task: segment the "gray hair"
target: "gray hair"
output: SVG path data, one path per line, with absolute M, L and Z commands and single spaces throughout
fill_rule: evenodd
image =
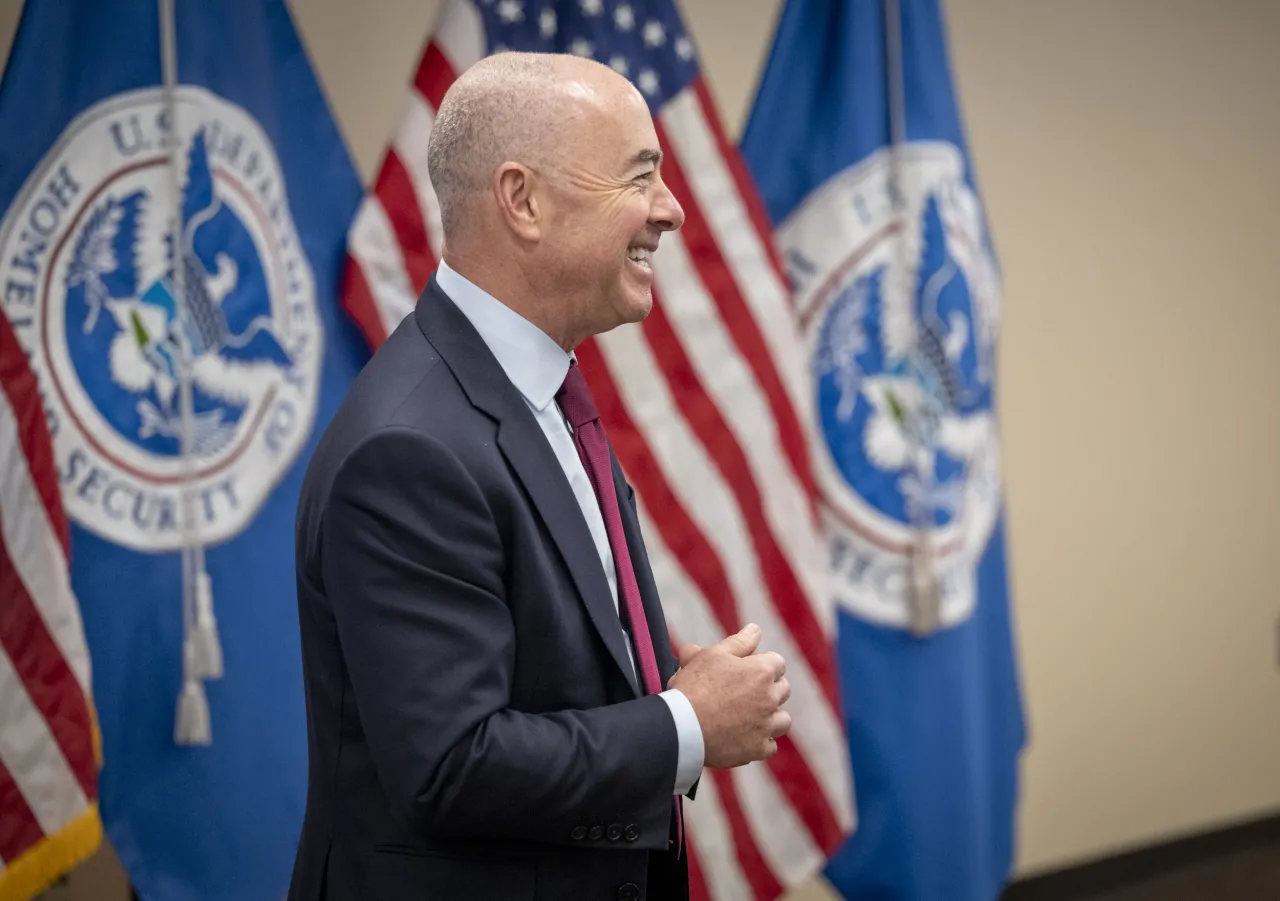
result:
M 439 203 L 446 240 L 460 228 L 476 198 L 488 190 L 494 169 L 506 161 L 520 162 L 535 168 L 545 168 L 554 156 L 554 139 L 567 115 L 563 92 L 556 89 L 565 83 L 566 58 L 552 54 L 507 52 L 486 57 L 462 74 L 445 93 L 430 134 L 427 154 L 428 172 Z M 575 65 L 587 62 L 570 57 Z

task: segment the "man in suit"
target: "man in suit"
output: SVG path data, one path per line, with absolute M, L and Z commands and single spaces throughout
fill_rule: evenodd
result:
M 444 259 L 416 306 L 366 366 L 316 449 L 302 490 L 297 522 L 297 571 L 310 752 L 308 803 L 290 891 L 290 901 L 659 901 L 688 898 L 682 806 L 705 766 L 733 767 L 769 757 L 790 726 L 783 660 L 756 650 L 760 632 L 753 625 L 707 649 L 689 645 L 673 655 L 629 488 L 612 453 L 572 349 L 589 336 L 644 319 L 652 305 L 650 260 L 662 233 L 680 227 L 684 213 L 661 179 L 659 144 L 645 102 L 629 82 L 599 64 L 569 56 L 503 54 L 482 61 L 456 80 L 439 109 L 429 144 L 429 165 L 446 233 Z

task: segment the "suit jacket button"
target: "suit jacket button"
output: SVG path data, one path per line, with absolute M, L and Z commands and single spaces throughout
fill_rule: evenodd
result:
M 619 887 L 616 893 L 617 901 L 639 901 L 640 897 L 640 891 L 638 886 L 633 883 L 625 883 Z
M 622 826 L 616 823 L 609 826 L 606 834 L 609 841 L 617 841 L 622 838 L 623 832 Z
M 639 829 L 634 825 L 628 825 L 625 830 L 624 837 L 629 842 L 633 842 L 639 839 L 640 833 Z
M 589 838 L 593 841 L 598 841 L 604 836 L 604 831 L 602 827 L 598 825 L 591 827 L 589 834 Z
M 585 827 L 581 826 L 576 826 L 571 829 L 570 838 L 574 841 L 581 841 L 586 837 L 587 831 Z

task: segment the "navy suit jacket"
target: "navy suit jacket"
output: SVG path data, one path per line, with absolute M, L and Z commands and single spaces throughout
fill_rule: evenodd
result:
M 431 279 L 417 306 L 369 361 L 319 442 L 302 487 L 296 526 L 296 565 L 309 743 L 308 799 L 289 901 L 630 901 L 687 897 L 687 869 L 671 846 L 672 795 L 678 756 L 677 732 L 666 702 L 639 690 L 603 568 L 576 499 L 534 416 L 468 320 Z M 629 546 L 664 684 L 676 666 L 628 484 L 614 459 L 614 476 Z

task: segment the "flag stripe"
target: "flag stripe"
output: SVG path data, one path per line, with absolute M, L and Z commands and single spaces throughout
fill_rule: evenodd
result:
M 738 859 L 755 898 L 770 901 L 782 893 L 783 887 L 761 854 L 756 843 L 736 840 L 734 846 Z M 721 769 L 710 769 L 705 772 L 703 779 L 709 778 L 716 786 L 724 815 L 736 839 L 749 828 L 729 772 Z
M 655 272 L 662 299 L 650 321 L 662 328 L 664 317 L 680 331 L 680 344 L 685 348 L 702 384 L 707 386 L 718 410 L 725 415 L 752 467 L 753 480 L 762 493 L 773 532 L 797 574 L 808 574 L 804 587 L 808 597 L 825 597 L 821 539 L 809 514 L 809 509 L 777 447 L 776 434 L 759 400 L 758 388 L 725 331 L 721 319 L 694 272 L 678 232 L 664 238 L 663 263 Z M 828 703 L 807 710 L 804 719 L 810 728 L 794 733 L 813 771 L 833 774 L 822 782 L 841 824 L 851 817 L 848 780 L 836 776 L 846 772 L 847 750 L 839 708 Z M 824 637 L 817 643 L 823 660 L 830 659 L 830 641 Z M 669 381 L 674 376 L 680 385 L 689 382 L 681 373 L 665 373 Z M 650 335 L 653 346 L 666 342 L 662 335 Z M 828 699 L 836 695 L 835 685 L 823 688 Z M 795 631 L 782 606 L 778 605 L 788 628 Z M 801 609 L 810 609 L 801 597 L 795 598 Z M 789 657 L 799 652 L 788 649 Z M 823 633 L 831 631 L 822 623 Z
M 425 50 L 419 67 L 414 79 L 414 87 L 433 109 L 438 109 L 447 90 L 456 79 L 458 73 L 446 57 L 439 43 L 439 36 L 429 42 Z
M 4 760 L 0 757 L 0 864 L 16 860 L 21 854 L 36 844 L 44 837 L 44 833 Z
M 93 798 L 96 791 L 96 763 L 88 705 L 89 663 L 81 625 L 66 566 L 66 547 L 57 536 L 54 522 L 65 523 L 52 456 L 52 448 L 35 380 L 8 319 L 0 315 L 0 356 L 5 360 L 0 375 L 0 451 L 6 455 L 0 474 L 0 647 L 8 657 L 4 666 L 13 668 L 15 683 L 12 687 L 0 679 L 0 691 L 24 695 L 43 716 L 84 795 Z M 13 719 L 0 717 L 6 732 L 20 728 Z
M 780 774 L 775 778 L 775 771 L 757 766 L 746 766 L 727 771 L 736 789 L 737 798 L 755 835 L 759 836 L 758 846 L 771 871 L 783 885 L 797 884 L 822 866 L 826 851 L 815 844 L 804 824 L 794 798 L 785 789 L 799 779 Z M 783 757 L 785 737 L 779 740 L 779 751 L 768 763 Z M 814 792 L 810 801 L 821 806 L 821 798 Z M 837 829 L 835 841 L 842 837 Z M 792 753 L 791 760 L 798 761 L 798 757 Z M 830 843 L 832 836 L 823 836 Z
M 419 206 L 411 177 L 394 148 L 387 153 L 376 181 L 375 192 L 382 205 L 401 251 L 410 289 L 415 295 L 420 292 L 437 264 L 429 244 L 426 225 Z
M 667 385 L 681 385 L 680 392 L 667 392 L 665 399 L 672 403 L 720 473 L 741 515 L 766 591 L 797 639 L 809 665 L 832 706 L 837 707 L 834 664 L 825 632 L 816 619 L 792 567 L 782 552 L 768 527 L 759 488 L 752 476 L 744 454 L 725 423 L 720 411 L 703 390 L 695 372 L 670 326 L 662 304 L 655 303 L 652 311 L 642 325 L 655 361 Z M 628 343 L 637 348 L 638 342 L 614 339 L 612 335 L 605 338 L 606 348 Z M 647 395 L 654 397 L 662 389 L 652 382 Z
M 396 134 L 394 145 L 395 152 L 409 176 L 422 219 L 425 224 L 429 248 L 434 258 L 432 264 L 433 269 L 443 250 L 443 229 L 438 199 L 430 180 L 427 156 L 430 134 L 434 124 L 434 114 L 418 90 L 410 90 L 408 94 L 403 117 Z M 425 282 L 416 286 L 419 291 L 425 286 Z
M 60 834 L 88 810 L 97 792 L 98 751 L 90 698 L 90 664 L 81 621 L 68 570 L 69 524 L 61 503 L 59 479 L 39 388 L 9 319 L 0 314 L 0 882 L 10 891 L 24 891 L 33 858 L 48 837 Z M 45 860 L 55 874 L 65 869 Z
M 372 296 L 362 270 L 352 256 L 348 253 L 343 275 L 342 306 L 349 316 L 355 321 L 371 347 L 377 347 L 385 340 L 388 334 L 378 307 Z
M 61 501 L 50 441 L 36 383 L 7 318 L 0 316 L 0 405 L 0 456 L 0 490 L 0 543 L 7 547 L 20 582 L 51 635 L 58 652 L 71 670 L 81 692 L 87 695 L 90 687 L 90 665 L 77 603 L 71 591 L 67 566 L 67 546 L 59 532 L 66 529 L 66 517 Z
M 0 719 L 4 726 L 0 733 L 0 759 L 9 770 L 44 834 L 52 834 L 84 811 L 90 801 L 64 755 L 52 730 L 56 725 L 36 706 L 5 653 L 0 655 Z M 91 740 L 86 741 L 92 756 Z
M 441 51 L 447 67 L 455 76 L 463 72 L 487 54 L 487 43 L 483 21 L 479 10 L 471 0 L 447 0 L 438 18 L 433 41 Z M 424 92 L 434 108 L 438 108 L 444 93 L 442 89 L 438 98 Z
M 759 238 L 760 251 L 774 269 L 783 285 L 787 285 L 786 272 L 776 246 L 772 239 L 773 225 L 762 198 L 756 190 L 743 158 L 737 147 L 730 142 L 716 112 L 717 107 L 705 79 L 698 79 L 693 86 L 696 93 L 703 121 L 712 134 L 717 152 L 709 156 L 717 157 L 727 166 L 736 189 L 734 200 L 742 202 Z M 791 293 L 788 289 L 783 294 L 787 304 L 791 303 Z
M 374 195 L 365 198 L 350 232 L 349 253 L 360 267 L 383 324 L 384 331 L 389 334 L 402 319 L 411 312 L 418 295 L 413 290 L 400 248 L 396 242 L 394 230 L 379 199 Z
M 10 321 L 6 316 L 0 316 L 0 384 L 9 405 L 8 415 L 12 415 L 16 441 L 2 445 L 8 448 L 19 448 L 47 519 L 61 547 L 61 556 L 64 561 L 69 555 L 69 523 L 61 502 L 59 482 L 52 454 L 37 383 Z
M 730 582 L 720 559 L 658 469 L 656 459 L 650 452 L 645 438 L 635 424 L 617 392 L 611 389 L 612 381 L 597 339 L 580 344 L 575 353 L 589 382 L 612 446 L 629 479 L 635 483 L 638 497 L 645 504 L 663 513 L 652 520 L 665 543 L 677 553 L 683 567 L 697 587 L 720 624 L 741 623 Z M 636 373 L 634 377 L 649 378 L 657 375 Z M 665 598 L 664 609 L 673 602 L 674 598 Z M 711 635 L 703 633 L 700 640 L 710 640 Z
M 0 743 L 7 748 L 10 739 L 19 741 L 18 732 L 30 724 L 30 717 L 19 717 L 16 711 L 30 705 L 31 713 L 44 719 L 42 727 L 50 730 L 61 764 L 67 766 L 83 794 L 91 799 L 96 794 L 96 765 L 92 737 L 92 725 L 86 697 L 48 631 L 15 568 L 6 547 L 0 543 L 0 627 L 0 676 L 13 675 L 14 685 L 10 686 L 0 677 L 0 691 L 23 698 L 0 697 L 0 708 L 7 712 L 0 720 L 4 725 L 5 737 Z M 4 514 L 7 519 L 22 512 L 6 510 Z
M 744 358 L 702 281 L 680 233 L 666 237 L 662 249 L 664 265 L 655 271 L 655 285 L 664 298 L 663 311 L 706 391 L 720 411 L 746 457 L 755 483 L 759 486 L 769 526 L 809 598 L 826 596 L 827 581 L 823 574 L 822 544 L 813 507 L 779 441 L 779 431 L 748 361 Z M 825 636 L 833 632 L 830 614 L 813 609 Z
M 723 554 L 717 549 L 730 539 L 725 533 L 705 531 L 696 520 L 699 501 L 705 500 L 701 491 L 685 492 L 682 485 L 701 482 L 681 472 L 679 464 L 689 458 L 708 478 L 718 480 L 700 451 L 686 454 L 665 465 L 663 459 L 676 457 L 670 445 L 681 437 L 673 429 L 659 433 L 645 427 L 649 422 L 661 419 L 673 424 L 681 417 L 667 395 L 658 399 L 661 409 L 648 409 L 634 396 L 643 390 L 650 395 L 665 392 L 663 378 L 642 335 L 630 330 L 618 330 L 581 345 L 576 352 L 589 380 L 612 443 L 626 472 L 649 508 L 662 513 L 654 519 L 660 533 L 703 594 L 721 627 L 736 629 L 745 623 L 738 606 L 748 592 L 758 594 L 763 581 L 755 570 L 746 540 L 735 543 L 731 549 L 739 553 Z M 751 567 L 751 579 L 735 578 L 727 567 Z M 744 532 L 735 512 L 736 534 Z M 694 443 L 686 436 L 682 443 L 689 447 Z
M 699 784 L 697 801 L 689 806 L 691 825 L 686 836 L 692 847 L 691 858 L 697 857 L 700 871 L 704 872 L 709 890 L 701 896 L 693 895 L 691 883 L 691 897 L 697 901 L 707 898 L 717 901 L 743 901 L 752 897 L 752 889 L 745 872 L 734 850 L 735 843 L 731 828 L 719 799 L 719 792 L 714 778 L 705 778 Z
M 704 901 L 710 897 L 709 886 L 703 874 L 699 856 L 690 838 L 688 830 L 686 830 L 686 851 L 688 866 L 690 897 L 694 901 Z
M 811 468 L 809 441 L 800 417 L 812 407 L 805 400 L 803 353 L 786 299 L 785 286 L 762 252 L 765 244 L 753 230 L 722 160 L 713 150 L 702 111 L 692 104 L 696 97 L 686 90 L 670 104 L 657 123 L 661 145 L 672 148 L 673 165 L 664 166 L 664 178 L 685 207 L 686 219 L 680 232 L 703 273 L 703 280 L 744 355 L 752 364 L 780 430 L 782 442 L 812 502 L 820 496 Z
M 656 287 L 664 298 L 662 309 L 711 399 L 722 413 L 750 466 L 752 479 L 762 493 L 767 521 L 805 591 L 800 600 L 825 597 L 829 588 L 815 510 L 783 449 L 776 421 L 768 415 L 769 408 L 748 357 L 743 356 L 702 277 L 703 271 L 681 232 L 666 236 L 662 250 L 663 266 L 655 270 Z M 832 614 L 825 606 L 819 625 L 826 643 L 833 632 Z M 814 618 L 820 614 L 809 605 Z

